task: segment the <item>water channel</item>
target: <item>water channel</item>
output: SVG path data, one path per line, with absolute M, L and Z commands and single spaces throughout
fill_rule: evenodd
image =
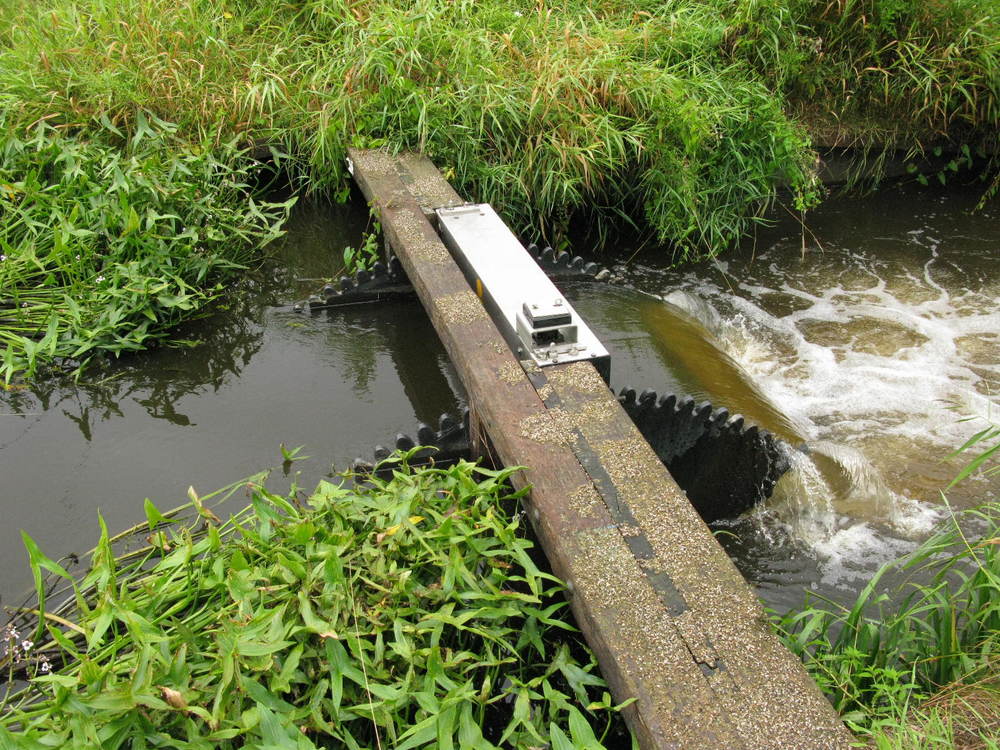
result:
M 614 285 L 575 284 L 566 291 L 613 354 L 612 384 L 685 393 L 745 415 L 804 450 L 793 450 L 796 468 L 782 480 L 770 502 L 751 514 L 724 524 L 720 539 L 767 603 L 780 610 L 801 604 L 804 589 L 848 600 L 880 563 L 910 549 L 944 513 L 940 492 L 961 465 L 945 456 L 986 423 L 964 417 L 996 420 L 1000 382 L 1000 238 L 995 207 L 971 214 L 977 193 L 951 187 L 947 192 L 905 187 L 866 197 L 832 199 L 810 216 L 804 243 L 800 225 L 787 217 L 719 261 L 671 271 L 661 250 L 637 253 Z M 367 216 L 358 202 L 344 206 L 302 205 L 266 263 L 237 284 L 222 311 L 190 325 L 183 335 L 199 342 L 195 348 L 165 349 L 123 359 L 76 382 L 51 381 L 0 395 L 0 605 L 17 604 L 31 582 L 18 530 L 24 529 L 52 556 L 85 552 L 96 540 L 98 511 L 114 531 L 140 522 L 146 496 L 163 509 L 182 503 L 189 484 L 204 493 L 271 466 L 270 486 L 285 490 L 296 471 L 304 487 L 405 431 L 464 405 L 463 389 L 416 300 L 350 307 L 317 315 L 297 314 L 290 307 L 337 271 L 342 247 L 358 244 Z M 968 482 L 948 495 L 961 508 L 1000 497 L 1000 476 Z M 308 459 L 283 468 L 279 445 L 300 446 Z

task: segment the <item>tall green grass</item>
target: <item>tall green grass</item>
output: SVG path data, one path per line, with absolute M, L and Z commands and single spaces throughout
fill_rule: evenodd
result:
M 193 489 L 186 523 L 147 504 L 148 523 L 128 533 L 149 545 L 120 556 L 104 528 L 87 575 L 74 579 L 25 538 L 38 589 L 38 607 L 16 620 L 17 633 L 0 636 L 0 671 L 31 683 L 0 685 L 0 745 L 22 748 L 295 748 L 482 748 L 505 747 L 600 748 L 616 716 L 604 682 L 567 616 L 562 584 L 536 565 L 531 542 L 521 533 L 515 495 L 505 480 L 511 471 L 491 472 L 463 463 L 447 469 L 407 470 L 404 460 L 392 478 L 354 487 L 323 482 L 310 496 L 270 494 L 257 480 L 244 484 L 252 504 L 223 523 Z M 65 584 L 65 604 L 44 585 L 51 572 Z
M 184 201 L 202 202 L 196 217 L 220 210 L 219 231 L 232 240 L 210 243 L 222 258 L 239 258 L 272 235 L 280 214 L 247 201 L 241 149 L 266 144 L 295 189 L 346 195 L 348 180 L 343 161 L 348 145 L 423 150 L 468 197 L 493 203 L 518 232 L 559 243 L 579 226 L 608 239 L 623 225 L 667 244 L 676 262 L 714 254 L 733 245 L 786 189 L 795 208 L 805 209 L 819 199 L 812 139 L 866 147 L 953 148 L 970 162 L 974 151 L 996 154 L 1000 145 L 1000 14 L 993 0 L 669 0 L 565 0 L 559 4 L 457 0 L 39 0 L 0 0 L 0 115 L 6 143 L 1 228 L 18 244 L 63 231 L 74 201 L 82 206 L 70 222 L 72 244 L 106 231 L 100 191 L 111 214 L 122 191 L 112 164 L 118 160 L 140 221 L 165 213 L 181 217 L 180 237 L 154 237 L 148 255 L 163 260 L 175 240 L 179 256 L 190 255 Z M 142 346 L 153 325 L 140 328 L 148 312 L 168 325 L 178 312 L 114 299 L 109 318 L 84 321 L 61 347 L 47 332 L 52 316 L 0 322 L 9 343 L 20 336 L 4 364 L 5 376 L 34 369 L 40 357 Z M 147 130 L 153 122 L 174 124 L 167 148 L 180 154 L 172 167 L 164 155 L 152 157 Z M 30 207 L 15 185 L 34 179 L 40 187 L 30 230 L 17 222 Z M 211 291 L 182 277 L 163 297 L 188 300 Z M 86 186 L 58 160 L 62 149 L 77 149 L 74 168 L 86 172 Z M 67 266 L 56 275 L 56 288 L 72 287 L 82 272 Z M 160 189 L 147 190 L 135 170 L 153 168 Z M 43 210 L 58 192 L 66 201 L 46 218 Z M 100 259 L 88 259 L 90 279 L 103 274 Z M 42 131 L 52 148 L 36 145 Z
M 845 718 L 863 726 L 882 719 L 894 719 L 903 702 L 917 703 L 956 683 L 995 679 L 1000 645 L 1000 506 L 985 506 L 981 509 L 955 514 L 945 526 L 908 556 L 881 569 L 868 583 L 850 609 L 809 608 L 788 614 L 780 623 L 788 644 L 806 659 L 811 672 Z M 908 580 L 889 594 L 880 583 L 887 575 L 901 575 Z M 984 530 L 981 537 L 971 539 L 964 529 L 971 527 Z
M 281 143 L 293 171 L 315 189 L 344 187 L 343 155 L 349 144 L 425 150 L 474 198 L 495 203 L 520 231 L 560 233 L 574 215 L 586 216 L 599 230 L 613 220 L 628 220 L 677 246 L 677 257 L 718 251 L 745 231 L 782 184 L 790 185 L 806 201 L 812 194 L 812 158 L 805 133 L 782 113 L 781 100 L 743 61 L 733 59 L 722 46 L 731 16 L 728 2 L 566 4 L 553 8 L 527 3 L 415 2 L 332 2 L 263 3 L 139 0 L 123 2 L 48 0 L 46 10 L 8 23 L 9 46 L 0 53 L 0 71 L 19 123 L 30 123 L 43 116 L 87 131 L 101 114 L 125 129 L 145 107 L 199 140 L 207 134 Z
M 948 139 L 954 144 L 988 148 L 995 153 L 999 144 L 997 126 L 1000 116 L 1000 9 L 995 2 L 976 0 L 933 2 L 929 0 L 826 0 L 802 4 L 802 20 L 817 53 L 803 58 L 789 87 L 794 100 L 812 104 L 814 113 L 829 129 L 847 126 L 848 144 L 852 137 L 911 147 Z
M 761 213 L 779 186 L 789 186 L 804 206 L 815 199 L 812 153 L 803 123 L 826 140 L 921 147 L 941 143 L 997 148 L 1000 14 L 992 0 L 939 3 L 926 0 L 708 0 L 565 2 L 559 4 L 370 0 L 299 0 L 295 2 L 108 0 L 1 0 L 0 95 L 12 123 L 24 127 L 40 118 L 87 133 L 103 117 L 128 130 L 144 108 L 177 125 L 188 138 L 282 143 L 293 173 L 314 189 L 344 188 L 342 158 L 349 143 L 426 150 L 472 197 L 496 203 L 520 231 L 560 233 L 574 216 L 591 222 L 598 231 L 625 220 L 674 245 L 676 258 L 715 253 L 732 243 Z

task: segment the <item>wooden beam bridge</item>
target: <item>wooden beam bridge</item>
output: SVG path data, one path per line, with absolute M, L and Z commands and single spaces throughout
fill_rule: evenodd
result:
M 517 486 L 530 486 L 529 515 L 555 574 L 567 583 L 572 610 L 618 702 L 634 697 L 624 716 L 642 748 L 789 750 L 849 747 L 851 736 L 796 658 L 777 640 L 755 595 L 590 363 L 583 362 L 539 368 L 521 366 L 436 232 L 430 209 L 464 203 L 429 160 L 417 155 L 350 150 L 354 178 L 379 217 L 385 236 L 408 274 L 469 395 L 474 434 L 485 434 L 502 463 L 531 467 L 513 476 Z

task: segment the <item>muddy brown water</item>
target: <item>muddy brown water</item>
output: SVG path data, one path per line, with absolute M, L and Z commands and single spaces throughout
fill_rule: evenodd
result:
M 1000 235 L 995 208 L 969 214 L 977 193 L 952 187 L 943 192 L 904 187 L 865 197 L 831 200 L 811 216 L 804 246 L 799 225 L 785 219 L 717 262 L 671 271 L 659 251 L 639 252 L 616 285 L 570 284 L 566 293 L 613 352 L 612 384 L 687 394 L 742 414 L 809 452 L 795 451 L 796 465 L 765 506 L 727 525 L 720 539 L 768 604 L 780 610 L 800 604 L 806 588 L 846 601 L 882 562 L 911 548 L 943 514 L 939 492 L 960 465 L 944 458 L 976 429 L 961 417 L 996 417 L 1000 372 Z M 163 509 L 183 503 L 189 484 L 204 493 L 271 466 L 270 486 L 285 490 L 296 471 L 304 487 L 394 438 L 465 404 L 463 391 L 423 311 L 415 300 L 357 306 L 310 316 L 296 313 L 290 307 L 337 271 L 343 246 L 357 245 L 367 217 L 363 205 L 302 205 L 266 264 L 236 285 L 224 311 L 190 325 L 183 334 L 200 342 L 194 349 L 167 349 L 125 359 L 75 383 L 52 380 L 0 395 L 0 604 L 16 604 L 31 583 L 18 530 L 24 529 L 52 556 L 86 552 L 97 537 L 99 512 L 114 531 L 140 522 L 146 496 Z M 949 496 L 964 507 L 998 497 L 1000 477 L 969 482 Z M 281 443 L 311 457 L 282 470 Z

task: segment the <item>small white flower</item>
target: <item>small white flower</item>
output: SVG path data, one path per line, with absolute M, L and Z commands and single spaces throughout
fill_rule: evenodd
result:
M 516 10 L 512 13 L 517 17 L 522 17 L 523 15 L 524 14 L 520 11 L 516 11 Z
M 29 307 L 29 303 L 27 302 L 23 302 L 22 304 L 22 308 L 26 308 Z
M 4 254 L 0 254 L 0 262 L 6 261 L 8 258 L 8 256 Z
M 51 665 L 47 660 L 43 658 L 40 664 L 40 671 L 44 674 L 48 674 L 51 670 Z
M 26 639 L 21 641 L 21 649 L 26 653 L 30 651 L 34 644 L 31 640 Z
M 98 275 L 96 279 L 96 282 L 99 283 L 103 282 L 105 279 L 106 278 L 102 275 Z

